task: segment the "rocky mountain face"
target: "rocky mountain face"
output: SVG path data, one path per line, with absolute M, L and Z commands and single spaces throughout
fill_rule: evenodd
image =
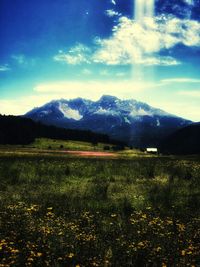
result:
M 89 130 L 100 133 L 107 134 L 111 137 L 125 142 L 136 147 L 141 147 L 154 146 L 158 145 L 161 140 L 170 134 L 179 129 L 190 124 L 192 122 L 176 116 L 159 109 L 154 108 L 144 103 L 132 99 L 130 100 L 121 100 L 113 96 L 103 95 L 98 101 L 94 101 L 78 98 L 71 100 L 67 100 L 63 99 L 59 100 L 55 100 L 48 103 L 41 107 L 35 108 L 26 114 L 24 116 L 34 120 L 39 121 L 48 125 L 53 125 L 65 128 Z

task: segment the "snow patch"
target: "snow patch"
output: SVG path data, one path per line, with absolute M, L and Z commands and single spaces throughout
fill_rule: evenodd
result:
M 156 124 L 158 128 L 160 125 L 160 121 L 161 120 L 157 119 L 157 124 Z
M 41 114 L 47 115 L 51 113 L 51 111 L 47 110 L 43 111 L 42 110 Z
M 130 116 L 134 116 L 132 117 L 139 116 L 152 116 L 153 115 L 152 112 L 149 111 L 149 112 L 141 108 L 137 109 L 139 110 L 135 110 L 135 109 L 131 111 Z
M 101 107 L 94 113 L 99 114 L 104 114 L 110 112 L 108 110 L 104 109 Z
M 112 110 L 103 109 L 101 106 L 96 112 L 93 113 L 97 114 L 108 115 L 113 115 L 113 116 L 117 114 L 117 112 Z
M 129 124 L 131 124 L 130 120 L 126 117 L 124 117 L 125 122 Z
M 77 121 L 82 119 L 83 117 L 79 112 L 78 110 L 71 109 L 67 104 L 61 103 L 59 105 L 59 109 L 63 114 L 65 118 L 77 120 Z
M 52 113 L 50 112 L 52 111 L 46 110 L 45 110 L 40 112 L 39 111 L 39 116 L 42 117 L 44 117 Z

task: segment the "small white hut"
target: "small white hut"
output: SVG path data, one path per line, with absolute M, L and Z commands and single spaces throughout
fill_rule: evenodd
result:
M 158 148 L 146 148 L 146 152 L 149 153 L 154 154 L 158 154 Z

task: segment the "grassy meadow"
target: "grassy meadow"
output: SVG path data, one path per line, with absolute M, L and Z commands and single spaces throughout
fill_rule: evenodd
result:
M 137 266 L 200 266 L 200 160 L 195 157 L 186 158 L 182 157 L 142 156 L 134 151 L 124 152 L 115 158 L 97 158 L 77 157 L 63 154 L 41 153 L 17 153 L 17 149 L 12 153 L 4 153 L 5 149 L 0 151 L 0 266 L 57 266 L 73 267 L 92 266 Z M 35 149 L 40 149 L 42 143 L 45 150 L 48 144 L 38 140 L 34 145 Z M 57 140 L 50 145 L 55 149 L 61 145 Z M 83 144 L 81 145 L 89 147 L 91 145 Z
M 68 140 L 70 141 L 58 140 L 53 140 L 45 138 L 37 138 L 34 143 L 27 147 L 30 147 L 38 149 L 55 149 L 74 150 L 82 150 L 87 151 L 92 149 L 99 150 L 103 150 L 104 144 L 99 143 L 97 144 L 92 145 L 91 143 L 87 142 L 76 141 Z

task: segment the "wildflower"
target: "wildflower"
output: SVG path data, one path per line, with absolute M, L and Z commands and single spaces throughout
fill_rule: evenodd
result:
M 147 217 L 146 213 L 145 215 L 144 213 L 142 216 L 143 219 L 146 219 Z
M 73 258 L 74 257 L 74 253 L 69 253 L 68 258 Z
M 37 257 L 41 257 L 43 254 L 40 252 L 38 252 L 37 255 Z
M 162 250 L 161 247 L 157 247 L 156 250 L 158 252 Z
M 139 242 L 138 245 L 140 247 L 142 247 L 146 245 L 142 242 Z
M 178 226 L 179 231 L 183 232 L 185 229 L 185 225 L 183 224 L 177 224 L 177 228 Z
M 153 208 L 149 206 L 150 207 L 145 208 L 148 210 L 151 210 Z
M 50 217 L 53 217 L 54 216 L 54 212 L 53 214 L 50 210 L 49 213 L 48 211 L 46 215 Z
M 12 249 L 11 252 L 14 253 L 18 253 L 20 251 L 17 249 Z
M 186 251 L 184 250 L 182 250 L 181 253 L 182 256 L 185 256 L 186 255 Z

